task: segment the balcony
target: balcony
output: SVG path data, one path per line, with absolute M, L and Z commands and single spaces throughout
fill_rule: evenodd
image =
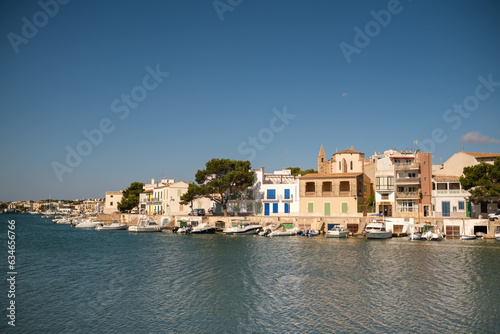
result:
M 395 169 L 398 170 L 419 170 L 419 164 L 415 163 L 406 163 L 404 164 L 395 164 Z
M 418 192 L 397 192 L 396 194 L 397 198 L 406 199 L 418 199 Z
M 420 182 L 419 178 L 417 177 L 403 177 L 399 178 L 396 178 L 396 183 L 401 184 L 419 184 Z

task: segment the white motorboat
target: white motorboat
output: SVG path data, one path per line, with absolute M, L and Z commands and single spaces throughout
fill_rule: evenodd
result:
M 268 236 L 272 237 L 273 236 L 291 236 L 299 234 L 301 234 L 302 230 L 301 231 L 300 227 L 292 227 L 294 228 L 283 230 L 285 231 L 276 230 L 268 234 Z
M 495 234 L 495 239 L 498 241 L 500 241 L 500 232 L 496 233 Z
M 96 226 L 102 222 L 92 220 L 90 219 L 84 219 L 75 225 L 75 228 L 90 229 L 95 229 Z
M 462 240 L 475 240 L 477 238 L 476 235 L 461 235 L 460 238 Z
M 390 230 L 386 229 L 385 223 L 382 221 L 373 221 L 369 223 L 368 223 L 366 227 L 364 232 L 367 239 L 385 239 L 392 238 L 392 230 Z
M 197 234 L 204 233 L 215 233 L 216 231 L 216 227 L 212 226 L 208 223 L 202 223 L 204 224 L 199 224 L 199 225 L 192 228 L 190 232 L 191 233 Z
M 238 220 L 232 222 L 232 227 L 229 227 L 222 231 L 226 234 L 255 234 L 259 232 L 262 228 L 262 225 L 256 224 L 251 222 L 247 220 Z
M 98 231 L 113 230 L 125 230 L 129 227 L 125 224 L 117 222 L 119 221 L 114 221 L 110 224 L 107 224 L 107 225 L 103 223 L 97 225 L 95 229 Z
M 261 236 L 266 236 L 278 228 L 273 224 L 263 227 L 258 234 Z
M 155 220 L 149 219 L 141 219 L 137 225 L 129 226 L 128 229 L 129 232 L 137 232 L 135 233 L 144 232 L 161 232 L 161 226 L 158 225 Z
M 439 228 L 436 225 L 434 228 L 422 234 L 422 239 L 424 239 L 430 241 L 439 241 L 443 240 L 445 236 L 443 232 L 441 232 Z
M 334 226 L 333 228 L 327 231 L 326 236 L 328 238 L 347 238 L 350 232 L 348 229 L 342 226 Z

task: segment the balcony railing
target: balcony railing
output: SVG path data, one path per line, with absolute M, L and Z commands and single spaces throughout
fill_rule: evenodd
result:
M 416 192 L 397 192 L 396 194 L 397 198 L 418 198 L 418 193 Z
M 396 164 L 395 167 L 396 170 L 417 170 L 419 169 L 419 165 L 415 163 L 410 163 L 412 164 Z
M 400 178 L 396 178 L 396 183 L 406 183 L 404 184 L 413 183 L 419 183 L 419 178 L 417 177 L 402 177 Z

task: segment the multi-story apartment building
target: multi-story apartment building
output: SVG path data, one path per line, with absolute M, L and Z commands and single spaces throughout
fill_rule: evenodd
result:
M 419 215 L 423 217 L 432 216 L 432 158 L 430 153 L 423 153 L 419 151 L 413 152 L 388 150 L 382 155 L 376 156 L 375 187 L 375 197 L 376 207 L 379 213 L 386 216 L 405 218 L 417 218 Z

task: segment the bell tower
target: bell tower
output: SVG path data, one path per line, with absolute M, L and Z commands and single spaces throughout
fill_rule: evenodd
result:
M 326 160 L 326 155 L 324 151 L 323 145 L 322 144 L 318 155 L 318 173 L 322 174 L 330 172 L 328 170 L 328 163 Z

